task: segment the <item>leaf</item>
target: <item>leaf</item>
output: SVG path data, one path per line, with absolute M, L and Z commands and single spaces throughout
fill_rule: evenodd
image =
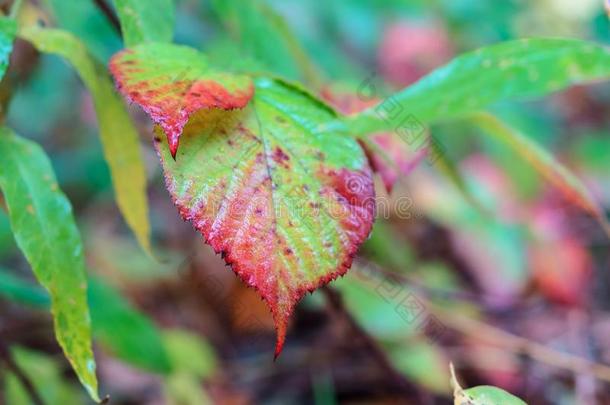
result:
M 296 87 L 278 80 L 259 78 L 255 80 L 256 93 L 246 109 L 229 112 L 220 110 L 205 110 L 192 118 L 182 135 L 182 146 L 175 162 L 159 131 L 155 141 L 165 171 L 166 185 L 183 218 L 190 221 L 217 253 L 221 253 L 244 282 L 258 290 L 271 309 L 277 330 L 276 357 L 280 352 L 284 342 L 289 316 L 302 296 L 331 281 L 347 271 L 358 248 L 368 235 L 372 226 L 374 213 L 374 191 L 370 169 L 361 148 L 353 138 L 322 129 L 323 124 L 336 118 L 334 111 Z
M 41 289 L 32 285 L 9 273 L 9 271 L 5 269 L 0 269 L 0 296 L 4 297 L 9 300 L 38 308 L 42 308 L 47 309 L 50 305 L 50 300 L 47 294 Z
M 365 134 L 400 128 L 410 116 L 425 124 L 477 111 L 493 103 L 514 98 L 529 98 L 544 95 L 574 85 L 610 78 L 610 50 L 596 43 L 570 39 L 552 39 L 540 38 L 509 41 L 483 48 L 458 57 L 448 64 L 432 72 L 417 82 L 356 116 L 347 123 L 352 132 Z
M 485 112 L 471 115 L 471 121 L 487 133 L 511 148 L 517 155 L 528 163 L 564 195 L 567 200 L 578 206 L 596 218 L 606 232 L 610 237 L 610 226 L 603 210 L 591 195 L 584 184 L 567 168 L 535 142 L 518 131 L 510 127 L 494 116 Z
M 251 79 L 245 76 L 237 76 L 216 71 L 210 67 L 204 56 L 194 49 L 184 46 L 161 44 L 146 44 L 120 52 L 111 59 L 110 68 L 120 90 L 130 101 L 139 105 L 150 115 L 154 122 L 160 125 L 166 133 L 172 155 L 175 158 L 179 143 L 179 138 L 190 116 L 199 110 L 216 108 L 228 110 L 244 108 L 252 97 L 254 89 Z
M 10 58 L 13 48 L 13 43 L 15 39 L 17 28 L 16 22 L 12 19 L 5 17 L 0 16 L 0 79 L 2 79 L 8 67 Z
M 168 404 L 190 404 L 195 405 L 212 404 L 211 400 L 203 389 L 200 380 L 210 378 L 217 369 L 217 359 L 212 347 L 204 340 L 198 336 L 185 330 L 175 330 L 165 331 L 163 336 L 166 350 L 169 354 L 173 372 L 165 378 L 164 386 Z
M 109 352 L 118 358 L 144 370 L 165 374 L 169 374 L 171 368 L 166 346 L 158 330 L 149 318 L 135 309 L 116 289 L 97 278 L 89 279 L 88 298 L 91 314 L 93 335 Z M 4 296 L 10 300 L 34 307 L 46 309 L 50 306 L 50 300 L 48 295 L 44 290 L 8 273 L 4 269 L 0 274 L 0 296 Z
M 161 336 L 158 330 L 149 318 L 135 309 L 116 289 L 99 279 L 90 279 L 89 300 L 93 325 L 93 334 L 111 354 L 133 365 L 143 369 L 163 374 L 168 374 L 171 368 L 168 356 Z
M 232 32 L 247 55 L 254 58 L 262 63 L 274 73 L 293 80 L 302 80 L 315 88 L 319 83 L 319 72 L 297 39 L 284 19 L 261 0 L 212 0 L 212 6 L 227 27 Z
M 373 134 L 369 137 L 358 137 L 364 149 L 373 170 L 379 174 L 388 192 L 391 192 L 395 184 L 401 176 L 405 176 L 411 173 L 428 155 L 428 136 L 424 127 L 420 127 L 420 135 L 424 146 L 415 151 L 414 145 L 400 137 L 397 132 L 383 132 Z M 321 93 L 322 98 L 339 110 L 342 114 L 353 115 L 378 102 L 377 98 L 369 101 L 361 97 L 354 91 L 341 90 L 338 86 L 326 86 Z
M 452 364 L 450 365 L 451 377 L 451 384 L 454 389 L 454 405 L 527 405 L 526 403 L 517 397 L 499 388 L 491 386 L 479 386 L 464 390 L 459 384 L 456 378 L 454 369 Z
M 164 331 L 163 336 L 164 345 L 168 353 L 172 368 L 174 372 L 191 375 L 201 379 L 210 378 L 216 370 L 218 361 L 212 346 L 207 342 L 195 334 L 182 330 L 175 329 Z
M 436 346 L 427 342 L 421 339 L 411 339 L 408 341 L 393 345 L 386 345 L 384 348 L 392 365 L 412 381 L 424 388 L 438 394 L 448 394 L 449 392 L 446 382 L 449 377 L 446 367 L 446 359 L 444 353 Z
M 86 299 L 86 282 L 82 243 L 73 217 L 70 203 L 59 189 L 50 163 L 46 155 L 37 144 L 14 135 L 8 128 L 1 128 L 0 133 L 0 154 L 3 160 L 0 170 L 0 185 L 8 208 L 11 225 L 18 245 L 28 260 L 39 282 L 48 290 L 51 297 L 51 306 L 57 339 L 78 377 L 93 399 L 99 402 L 95 372 L 95 362 L 91 346 L 91 331 L 89 310 Z
M 215 404 L 209 396 L 208 396 L 199 380 L 194 376 L 190 374 L 182 372 L 176 372 L 167 377 L 164 382 L 164 387 L 165 397 L 168 405 L 210 405 Z
M 43 9 L 49 11 L 53 21 L 57 27 L 69 31 L 82 41 L 90 51 L 94 55 L 100 60 L 105 61 L 109 59 L 114 53 L 123 48 L 123 43 L 122 39 L 110 21 L 100 10 L 93 1 L 53 0 L 43 0 L 41 3 Z
M 10 349 L 11 354 L 18 366 L 32 384 L 35 391 L 38 393 L 45 404 L 74 404 L 85 403 L 81 391 L 64 376 L 63 370 L 57 359 L 47 354 L 33 351 L 13 345 Z M 34 405 L 29 395 L 19 380 L 13 373 L 7 372 L 4 387 L 4 392 L 6 403 L 13 405 Z
M 172 42 L 174 26 L 175 7 L 172 0 L 113 0 L 120 20 L 123 37 L 126 46 L 129 47 L 147 42 Z
M 150 226 L 148 216 L 148 205 L 146 193 L 146 174 L 137 131 L 128 114 L 122 101 L 115 92 L 111 81 L 103 67 L 91 57 L 82 43 L 73 35 L 61 30 L 44 29 L 36 27 L 29 27 L 22 30 L 18 35 L 31 42 L 39 51 L 58 55 L 66 59 L 76 70 L 91 93 L 100 127 L 100 135 L 105 157 L 110 169 L 114 189 L 118 205 L 127 223 L 137 237 L 138 241 L 145 251 L 152 255 L 150 243 Z

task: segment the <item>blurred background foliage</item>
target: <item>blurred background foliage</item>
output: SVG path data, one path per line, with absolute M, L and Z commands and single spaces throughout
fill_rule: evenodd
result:
M 468 385 L 490 384 L 505 388 L 533 404 L 610 403 L 610 384 L 592 374 L 578 374 L 529 359 L 513 348 L 460 320 L 465 315 L 594 362 L 610 363 L 610 253 L 608 241 L 594 220 L 580 213 L 511 153 L 466 123 L 446 123 L 430 129 L 484 208 L 473 207 L 454 186 L 424 164 L 386 196 L 391 201 L 409 198 L 409 219 L 393 211 L 379 220 L 352 272 L 333 285 L 358 325 L 350 325 L 317 291 L 299 306 L 284 353 L 274 364 L 271 357 L 275 334 L 269 314 L 254 292 L 245 288 L 191 228 L 180 220 L 164 187 L 160 167 L 152 148 L 150 123 L 133 108 L 147 165 L 156 262 L 143 253 L 119 216 L 98 137 L 92 102 L 75 73 L 57 57 L 38 54 L 22 42 L 16 48 L 8 75 L 18 83 L 6 117 L 11 128 L 41 143 L 51 158 L 60 184 L 74 206 L 85 243 L 91 282 L 89 293 L 102 394 L 109 394 L 113 404 L 450 403 L 448 362 L 453 360 Z M 402 88 L 462 52 L 504 40 L 535 36 L 564 36 L 609 43 L 610 25 L 601 0 L 510 0 L 491 2 L 472 0 L 328 0 L 324 1 L 274 0 L 255 2 L 176 0 L 176 41 L 203 49 L 215 63 L 237 70 L 256 65 L 297 79 L 302 71 L 321 83 L 346 83 L 356 87 L 371 76 L 388 92 Z M 7 350 L 47 405 L 88 403 L 53 338 L 46 294 L 35 286 L 27 264 L 17 250 L 5 213 L 0 213 L 0 350 Z M 604 207 L 610 207 L 610 86 L 576 87 L 538 101 L 502 103 L 492 111 L 546 147 L 581 178 Z M 45 21 L 77 34 L 103 63 L 122 47 L 121 38 L 92 0 L 39 0 Z M 32 403 L 14 369 L 3 367 L 1 392 L 7 405 Z M 411 319 L 400 311 L 405 296 L 422 309 L 421 319 Z M 442 334 L 433 336 L 421 323 L 423 318 L 439 320 Z M 294 50 L 300 42 L 308 57 Z M 284 33 L 292 30 L 296 42 Z

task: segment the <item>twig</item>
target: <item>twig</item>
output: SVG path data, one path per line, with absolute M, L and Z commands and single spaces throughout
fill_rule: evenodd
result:
M 7 368 L 11 371 L 20 382 L 29 396 L 32 401 L 35 405 L 46 405 L 42 399 L 36 390 L 33 384 L 28 377 L 14 360 L 9 350 L 4 343 L 0 343 L 0 359 L 6 363 Z
M 403 377 L 401 373 L 397 371 L 388 359 L 386 355 L 373 338 L 364 330 L 360 326 L 345 307 L 339 293 L 327 286 L 321 288 L 333 312 L 342 317 L 356 336 L 361 339 L 378 364 L 392 379 L 395 385 L 402 390 L 404 394 L 413 393 L 409 388 L 411 385 L 407 379 Z
M 589 374 L 603 381 L 610 382 L 610 366 L 590 361 L 584 358 L 567 353 L 554 350 L 534 341 L 518 336 L 476 320 L 454 312 L 444 310 L 428 302 L 429 307 L 441 320 L 447 326 L 463 334 L 473 338 L 487 341 L 512 352 L 526 355 L 533 359 L 548 365 L 578 373 Z
M 105 16 L 118 34 L 121 36 L 122 34 L 120 22 L 118 18 L 111 7 L 107 4 L 106 0 L 94 0 L 95 4 Z

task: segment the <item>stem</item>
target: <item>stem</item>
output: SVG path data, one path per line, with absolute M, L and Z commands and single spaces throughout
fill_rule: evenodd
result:
M 94 0 L 95 4 L 98 8 L 105 16 L 112 26 L 117 33 L 121 36 L 122 34 L 120 22 L 113 10 L 108 4 L 105 0 Z

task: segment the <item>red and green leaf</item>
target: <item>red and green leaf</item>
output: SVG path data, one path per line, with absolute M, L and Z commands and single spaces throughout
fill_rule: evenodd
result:
M 180 136 L 191 115 L 200 109 L 219 109 L 230 110 L 244 108 L 253 96 L 254 88 L 251 78 L 216 71 L 210 67 L 204 55 L 189 47 L 156 43 L 149 43 L 125 50 L 115 55 L 110 62 L 110 69 L 122 94 L 145 110 L 156 124 L 160 125 L 166 134 L 174 158 L 178 148 Z
M 428 154 L 428 147 L 423 147 L 416 151 L 395 132 L 380 132 L 360 139 L 373 170 L 379 174 L 387 191 L 391 192 L 395 184 L 401 176 L 405 176 L 412 172 Z M 321 92 L 322 98 L 327 101 L 342 113 L 348 115 L 356 114 L 378 103 L 379 99 L 366 100 L 357 96 L 355 92 L 337 90 L 336 88 L 326 87 Z M 427 135 L 422 132 L 422 139 L 426 139 Z
M 182 135 L 182 146 L 176 160 L 171 158 L 171 151 L 161 139 L 162 131 L 158 129 L 155 141 L 165 172 L 167 187 L 183 218 L 191 222 L 216 252 L 220 253 L 245 283 L 257 289 L 272 311 L 277 331 L 276 357 L 280 352 L 285 338 L 288 320 L 296 304 L 302 296 L 344 274 L 351 265 L 352 258 L 371 230 L 374 217 L 374 190 L 371 173 L 364 152 L 353 138 L 325 130 L 323 124 L 337 117 L 333 110 L 291 85 L 275 80 L 260 78 L 255 80 L 256 94 L 246 109 L 232 111 L 204 110 L 192 117 Z

